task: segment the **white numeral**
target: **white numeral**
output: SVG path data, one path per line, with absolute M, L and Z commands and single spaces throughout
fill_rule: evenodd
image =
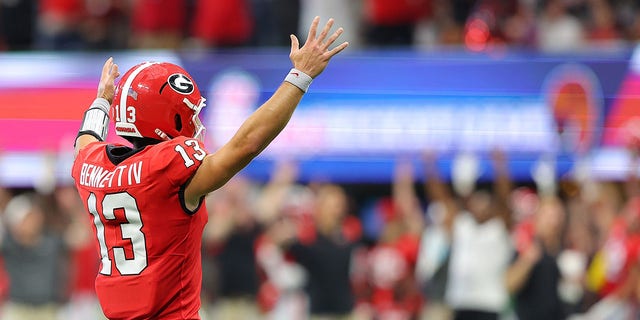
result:
M 126 108 L 127 113 L 126 118 L 126 122 L 133 123 L 137 122 L 136 121 L 136 109 L 132 106 L 130 106 Z
M 97 211 L 96 206 L 96 198 L 95 194 L 91 193 L 88 199 L 88 207 L 89 211 L 93 216 L 93 221 L 96 228 L 96 232 L 99 243 L 101 259 L 101 263 L 102 267 L 99 273 L 106 275 L 111 275 L 111 261 L 108 254 L 108 249 L 106 245 L 104 230 L 104 226 Z
M 88 207 L 90 212 L 93 216 L 93 221 L 96 227 L 96 232 L 99 243 L 102 260 L 102 266 L 100 273 L 104 275 L 112 275 L 112 263 L 109 254 L 110 248 L 113 252 L 113 256 L 115 261 L 115 266 L 121 275 L 139 275 L 147 266 L 147 258 L 146 241 L 145 236 L 141 229 L 143 225 L 138 207 L 135 198 L 126 192 L 112 194 L 107 194 L 102 201 L 102 214 L 106 220 L 116 220 L 115 212 L 118 208 L 123 210 L 127 221 L 120 224 L 122 239 L 126 239 L 130 240 L 132 247 L 133 255 L 133 259 L 127 259 L 124 248 L 107 244 L 105 236 L 105 227 L 100 217 L 97 207 L 97 200 L 95 194 L 91 193 L 88 199 Z
M 200 148 L 198 143 L 195 139 L 185 140 L 185 145 L 191 147 L 194 151 L 192 157 L 201 162 L 206 156 L 206 152 Z M 184 161 L 184 163 L 187 168 L 195 164 L 195 162 L 189 155 L 185 149 L 182 145 L 176 145 L 174 149 L 180 154 Z

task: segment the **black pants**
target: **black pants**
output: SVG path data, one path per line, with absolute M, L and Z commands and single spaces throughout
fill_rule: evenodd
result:
M 454 310 L 454 320 L 498 320 L 498 313 L 484 311 L 472 310 L 462 309 L 464 310 Z

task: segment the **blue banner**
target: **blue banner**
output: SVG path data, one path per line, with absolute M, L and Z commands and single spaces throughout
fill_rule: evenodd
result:
M 479 156 L 481 179 L 492 179 L 487 155 L 496 148 L 507 151 L 514 176 L 521 180 L 531 180 L 531 171 L 541 157 L 555 159 L 556 173 L 559 177 L 573 169 L 576 159 L 591 159 L 591 172 L 604 178 L 620 178 L 625 171 L 626 157 L 622 147 L 635 138 L 640 139 L 640 121 L 636 117 L 640 94 L 639 58 L 636 50 L 632 49 L 613 52 L 597 52 L 568 55 L 546 55 L 529 52 L 510 52 L 479 54 L 460 51 L 346 51 L 334 59 L 322 75 L 315 79 L 287 128 L 243 173 L 258 179 L 267 179 L 275 162 L 285 160 L 299 162 L 302 180 L 318 179 L 342 182 L 387 182 L 391 179 L 395 162 L 399 159 L 410 159 L 416 162 L 417 176 L 421 176 L 419 161 L 426 151 L 440 154 L 440 168 L 445 176 L 450 175 L 452 162 L 459 153 L 471 153 Z M 90 101 L 99 77 L 100 67 L 107 56 L 112 55 L 123 71 L 143 61 L 160 60 L 181 64 L 194 77 L 207 101 L 202 117 L 207 127 L 207 145 L 212 152 L 229 140 L 246 117 L 271 96 L 291 67 L 287 49 L 238 50 L 229 51 L 176 53 L 167 51 L 95 53 L 49 53 L 3 54 L 0 58 L 0 121 L 4 130 L 0 136 L 0 147 L 7 159 L 39 157 L 45 152 L 69 152 L 83 110 Z M 29 134 L 28 128 L 36 125 L 51 132 L 45 137 Z M 12 167 L 25 164 L 4 160 L 3 172 L 23 172 Z M 619 169 L 607 167 L 613 158 Z

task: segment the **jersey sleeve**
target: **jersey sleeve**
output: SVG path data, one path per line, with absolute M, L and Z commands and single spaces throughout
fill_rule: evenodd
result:
M 157 156 L 164 160 L 160 162 L 165 164 L 160 170 L 163 177 L 169 180 L 174 186 L 181 186 L 189 180 L 195 173 L 208 153 L 205 148 L 202 142 L 196 139 L 184 137 L 178 137 L 173 139 L 162 148 Z

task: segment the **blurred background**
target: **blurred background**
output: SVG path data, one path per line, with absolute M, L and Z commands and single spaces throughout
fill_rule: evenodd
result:
M 208 103 L 200 116 L 207 127 L 206 145 L 211 153 L 228 141 L 243 120 L 276 90 L 289 68 L 289 33 L 304 41 L 312 17 L 332 18 L 346 30 L 341 39 L 351 43 L 312 84 L 287 128 L 266 151 L 223 188 L 208 197 L 209 220 L 203 246 L 203 319 L 637 319 L 640 300 L 640 193 L 638 159 L 640 147 L 640 0 L 17 0 L 0 0 L 0 301 L 0 319 L 102 319 L 92 283 L 100 264 L 89 219 L 70 177 L 73 145 L 83 112 L 94 97 L 103 61 L 112 55 L 122 72 L 143 61 L 169 61 L 183 66 L 195 78 Z M 112 133 L 109 142 L 125 142 Z

